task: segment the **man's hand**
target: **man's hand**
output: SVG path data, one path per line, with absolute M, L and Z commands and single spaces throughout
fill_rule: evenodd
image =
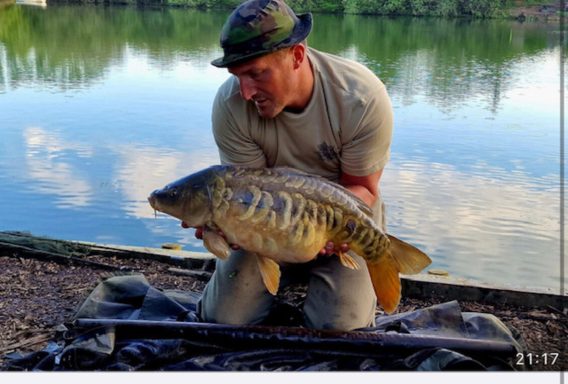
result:
M 333 241 L 328 241 L 325 246 L 325 247 L 320 250 L 319 254 L 322 255 L 326 255 L 328 256 L 338 252 L 342 252 L 344 253 L 349 251 L 349 245 L 346 243 L 341 244 L 338 248 Z
M 195 237 L 198 239 L 202 240 L 203 238 L 203 226 L 200 226 L 195 228 Z M 237 250 L 241 247 L 235 244 L 230 244 L 228 245 L 232 248 L 230 249 Z M 183 220 L 181 223 L 181 227 L 184 228 L 190 228 L 189 224 L 188 226 Z M 218 232 L 226 241 L 226 237 L 223 232 L 219 230 Z
M 189 224 L 188 226 L 183 220 L 181 223 L 181 227 L 184 228 L 190 228 Z M 198 227 L 201 228 L 202 230 L 202 227 Z

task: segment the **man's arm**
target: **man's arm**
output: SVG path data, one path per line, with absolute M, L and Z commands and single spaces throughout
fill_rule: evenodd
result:
M 266 166 L 266 159 L 263 151 L 256 142 L 247 128 L 246 104 L 238 104 L 241 103 L 247 103 L 239 97 L 241 96 L 230 96 L 238 92 L 238 82 L 234 76 L 226 81 L 219 89 L 213 102 L 211 118 L 212 124 L 212 132 L 218 149 L 221 164 L 225 164 L 240 165 L 254 167 L 262 167 Z
M 339 183 L 351 191 L 371 208 L 379 197 L 379 182 L 383 172 L 382 168 L 381 170 L 366 176 L 354 176 L 346 173 L 342 173 L 340 178 Z

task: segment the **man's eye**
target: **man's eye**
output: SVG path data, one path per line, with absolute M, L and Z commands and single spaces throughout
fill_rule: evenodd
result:
M 260 71 L 255 71 L 250 73 L 251 78 L 256 79 L 257 79 L 262 75 L 263 71 L 258 70 Z

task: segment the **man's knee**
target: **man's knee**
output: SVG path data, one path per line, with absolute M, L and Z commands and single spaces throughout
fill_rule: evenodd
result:
M 264 318 L 264 314 L 258 313 L 244 305 L 240 307 L 238 306 L 228 306 L 219 300 L 209 300 L 202 298 L 198 304 L 198 314 L 202 321 L 212 323 L 239 325 L 255 324 L 260 322 Z
M 357 255 L 353 255 L 361 266 L 357 271 L 346 268 L 334 257 L 323 259 L 318 267 L 313 270 L 304 307 L 306 325 L 311 328 L 322 329 L 332 329 L 345 331 L 374 325 L 376 304 L 376 298 L 370 278 L 364 260 Z
M 234 252 L 227 261 L 218 260 L 216 270 L 204 290 L 197 307 L 198 314 L 203 321 L 236 325 L 249 324 L 256 324 L 262 321 L 268 314 L 272 299 L 271 295 L 265 290 L 256 265 L 256 259 L 240 251 Z
M 374 303 L 370 302 L 365 310 L 346 306 L 336 309 L 343 309 L 343 312 L 335 313 L 332 311 L 319 310 L 311 311 L 305 308 L 305 323 L 308 328 L 319 329 L 326 329 L 342 331 L 348 331 L 360 328 L 374 326 L 375 322 L 375 307 Z

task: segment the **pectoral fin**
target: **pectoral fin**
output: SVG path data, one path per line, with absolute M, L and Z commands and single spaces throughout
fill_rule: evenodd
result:
M 345 252 L 338 251 L 337 254 L 339 258 L 342 265 L 346 267 L 354 270 L 358 270 L 359 269 L 359 265 L 358 264 L 352 256 Z
M 225 239 L 216 231 L 211 229 L 207 227 L 203 227 L 203 240 L 205 248 L 210 252 L 216 256 L 222 259 L 226 259 L 230 254 L 231 250 L 229 245 Z
M 280 280 L 281 274 L 279 265 L 273 260 L 268 258 L 257 255 L 257 261 L 261 275 L 263 281 L 267 289 L 272 295 L 276 295 L 279 287 Z

